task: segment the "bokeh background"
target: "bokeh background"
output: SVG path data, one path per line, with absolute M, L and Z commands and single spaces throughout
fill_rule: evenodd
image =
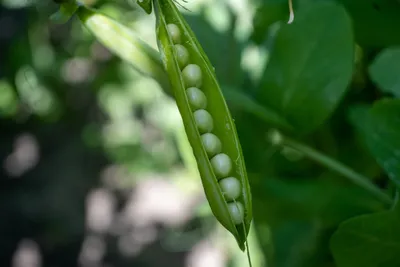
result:
M 49 22 L 48 17 L 56 7 L 48 1 L 1 0 L 0 12 L 0 266 L 27 267 L 132 267 L 190 267 L 248 266 L 246 255 L 240 251 L 232 236 L 217 223 L 206 201 L 194 159 L 175 102 L 162 91 L 158 83 L 137 73 L 129 64 L 120 60 L 93 38 L 76 17 L 62 26 Z M 383 210 L 382 204 L 367 193 L 332 172 L 288 150 L 278 151 L 269 144 L 266 134 L 270 126 L 256 115 L 259 107 L 254 106 L 253 113 L 243 110 L 244 100 L 230 96 L 227 100 L 236 124 L 244 152 L 252 188 L 255 222 L 252 226 L 249 238 L 250 249 L 254 267 L 267 266 L 292 267 L 335 266 L 329 250 L 329 238 L 340 222 L 355 215 Z M 267 61 L 270 40 L 258 44 L 252 40 L 254 13 L 259 1 L 235 0 L 191 0 L 187 3 L 177 0 L 188 9 L 182 11 L 216 69 L 217 76 L 223 88 L 237 88 L 249 95 L 253 93 Z M 343 110 L 339 109 L 331 121 L 307 137 L 307 142 L 378 181 L 385 181 L 380 168 L 355 138 Z M 146 15 L 132 0 L 85 0 L 86 4 L 129 26 L 156 49 L 155 17 Z M 274 32 L 265 31 L 255 37 L 262 39 Z M 346 101 L 358 96 L 357 89 Z
M 196 166 L 174 100 L 164 94 L 156 82 L 137 73 L 129 65 L 114 56 L 83 28 L 79 20 L 75 18 L 63 25 L 51 23 L 47 17 L 58 7 L 49 1 L 5 0 L 0 7 L 0 43 L 1 47 L 0 84 L 0 156 L 1 160 L 0 197 L 0 266 L 30 267 L 49 266 L 113 266 L 117 267 L 132 266 L 226 266 L 231 261 L 237 262 L 233 266 L 242 266 L 247 260 L 237 247 L 235 241 L 214 219 L 206 201 Z M 231 7 L 238 9 L 245 2 L 238 2 L 232 5 L 222 2 L 217 10 L 210 2 L 198 0 L 185 4 L 190 11 L 187 15 L 216 66 L 221 79 L 230 80 L 234 84 L 241 80 L 241 45 L 236 36 L 243 36 L 249 33 L 250 11 L 241 15 L 238 29 L 231 33 Z M 85 1 L 85 3 L 135 29 L 143 39 L 156 48 L 154 16 L 145 15 L 133 1 L 100 1 Z

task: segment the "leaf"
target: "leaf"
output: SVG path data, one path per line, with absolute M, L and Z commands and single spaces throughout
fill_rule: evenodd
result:
M 331 249 L 338 267 L 352 267 L 356 266 L 371 267 L 395 267 L 400 266 L 400 220 L 398 215 L 394 212 L 390 211 L 383 212 L 369 215 L 364 215 L 350 219 L 341 224 L 339 228 L 331 238 Z
M 322 176 L 317 178 L 297 179 L 283 178 L 259 177 L 252 175 L 250 178 L 252 182 L 252 189 L 254 213 L 255 220 L 264 220 L 273 226 L 289 220 L 312 220 L 317 218 L 326 226 L 335 226 L 344 220 L 356 215 L 379 211 L 382 211 L 384 207 L 381 202 L 362 189 L 354 185 L 343 185 L 330 182 L 326 179 L 337 179 L 337 176 L 330 177 Z M 268 208 L 265 207 L 268 202 Z
M 258 44 L 262 43 L 267 36 L 267 32 L 269 28 L 273 23 L 284 20 L 289 21 L 289 9 L 287 0 L 267 0 L 269 1 L 264 1 L 262 5 L 257 9 L 253 21 L 253 30 L 252 34 L 251 39 Z
M 352 76 L 354 47 L 350 19 L 343 7 L 335 4 L 322 2 L 310 5 L 306 8 L 298 11 L 292 24 L 282 26 L 276 37 L 276 42 L 262 80 L 259 94 L 260 102 L 275 109 L 300 131 L 304 133 L 313 131 L 331 115 L 345 93 Z
M 386 49 L 378 55 L 374 61 L 369 68 L 369 73 L 372 79 L 380 88 L 383 92 L 390 93 L 400 98 L 400 48 L 390 48 Z
M 386 172 L 391 180 L 400 188 L 400 99 L 385 99 L 379 101 L 374 104 L 369 113 L 368 120 L 368 130 L 365 132 L 367 144 L 372 154 L 380 165 Z
M 262 106 L 258 103 L 252 97 L 237 89 L 230 86 L 222 86 L 224 96 L 229 104 L 236 107 L 245 112 L 252 114 L 258 118 L 273 126 L 278 127 L 282 129 L 288 130 L 292 130 L 293 128 L 288 122 L 273 110 L 271 110 L 266 107 Z
M 66 23 L 75 13 L 79 6 L 78 5 L 75 1 L 68 1 L 60 5 L 60 7 L 58 11 L 50 16 L 50 20 L 55 23 L 62 24 Z
M 353 20 L 355 37 L 358 43 L 363 46 L 378 47 L 393 45 L 400 45 L 400 36 L 398 30 L 400 26 L 400 2 L 396 0 L 337 0 L 343 3 L 343 4 L 351 15 Z
M 274 244 L 274 258 L 276 266 L 289 267 L 301 267 L 322 266 L 323 260 L 319 256 L 319 261 L 315 262 L 315 258 L 318 258 L 318 249 L 321 249 L 321 246 L 318 246 L 318 241 L 321 237 L 322 232 L 321 225 L 315 222 L 293 221 L 288 221 L 276 227 L 271 228 L 273 234 L 272 236 Z
M 328 1 L 342 3 L 352 18 L 355 37 L 358 44 L 369 47 L 381 47 L 400 44 L 400 35 L 397 33 L 400 26 L 400 2 L 396 0 L 330 0 Z M 270 25 L 277 21 L 287 21 L 287 17 L 284 13 L 287 8 L 287 0 L 264 0 L 263 4 L 259 9 L 256 14 L 254 22 L 255 26 L 252 39 L 257 42 L 261 42 L 265 37 L 265 33 Z M 307 7 L 306 6 L 321 0 L 298 0 L 293 4 L 297 4 L 297 10 L 295 10 L 295 21 L 300 10 Z

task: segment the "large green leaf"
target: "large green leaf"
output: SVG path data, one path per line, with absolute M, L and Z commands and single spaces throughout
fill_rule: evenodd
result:
M 283 25 L 277 35 L 273 50 L 262 80 L 259 94 L 261 102 L 277 110 L 292 124 L 299 130 L 303 132 L 309 132 L 315 129 L 325 121 L 332 113 L 345 93 L 352 76 L 354 47 L 350 20 L 344 8 L 338 5 L 331 3 L 322 2 L 313 4 L 297 12 L 295 21 L 289 25 Z
M 321 228 L 322 225 L 316 221 L 311 222 L 299 221 L 288 221 L 276 227 L 271 228 L 272 234 L 272 239 L 274 243 L 274 251 L 273 258 L 274 266 L 285 267 L 319 267 L 323 265 L 327 259 L 319 256 L 320 252 L 321 254 L 325 248 L 318 246 L 323 232 Z
M 294 0 L 294 4 L 299 8 L 295 13 L 295 21 L 300 10 L 315 2 L 328 1 L 342 3 L 351 16 L 353 24 L 356 42 L 363 46 L 376 47 L 381 47 L 400 44 L 400 35 L 397 33 L 400 26 L 400 2 L 396 0 L 298 0 Z M 287 0 L 264 0 L 263 5 L 259 8 L 254 21 L 255 26 L 253 34 L 253 39 L 258 42 L 262 41 L 269 26 L 274 22 L 287 20 Z
M 371 65 L 369 69 L 369 73 L 373 81 L 379 86 L 381 90 L 387 93 L 391 93 L 397 97 L 400 97 L 400 48 L 396 47 L 397 48 L 389 48 L 380 53 L 375 60 Z
M 267 0 L 269 1 L 264 1 L 262 5 L 256 10 L 253 21 L 253 30 L 251 38 L 253 41 L 259 44 L 263 42 L 267 35 L 268 30 L 271 25 L 276 22 L 285 20 L 288 21 L 289 17 L 289 8 L 287 0 Z
M 389 177 L 400 188 L 400 100 L 396 99 L 385 99 L 376 102 L 369 112 L 368 121 L 368 130 L 365 132 L 367 144 L 371 152 L 381 166 L 387 173 Z
M 335 226 L 344 220 L 354 216 L 383 210 L 383 204 L 377 200 L 367 192 L 360 188 L 354 185 L 340 185 L 327 180 L 330 179 L 338 179 L 338 176 L 323 176 L 310 179 L 298 179 L 280 178 L 281 179 L 266 177 L 263 179 L 256 176 L 251 176 L 254 214 L 255 220 L 267 221 L 270 225 L 275 225 L 279 224 L 283 221 L 294 220 L 313 220 L 317 218 L 326 226 Z
M 331 242 L 331 248 L 338 267 L 352 267 L 356 266 L 371 267 L 395 267 L 400 266 L 400 219 L 397 213 L 390 211 L 368 215 L 364 215 L 353 218 L 343 223 L 332 237 Z
M 338 0 L 344 5 L 353 18 L 355 35 L 357 42 L 364 46 L 370 46 L 379 47 L 391 45 L 400 45 L 400 36 L 399 32 L 400 24 L 400 2 L 396 0 Z

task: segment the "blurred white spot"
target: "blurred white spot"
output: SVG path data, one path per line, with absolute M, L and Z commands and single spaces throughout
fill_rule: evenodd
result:
M 87 226 L 90 230 L 95 231 L 99 233 L 103 233 L 107 231 L 111 224 L 114 212 L 115 206 L 115 199 L 113 195 L 109 191 L 105 189 L 98 189 L 93 191 L 88 195 L 87 200 L 87 215 L 86 219 Z
M 259 47 L 255 45 L 248 45 L 244 50 L 242 54 L 241 63 L 241 67 L 248 72 L 251 77 L 252 81 L 258 81 L 261 77 L 264 71 L 269 55 L 267 51 L 262 47 Z
M 102 171 L 101 176 L 102 183 L 103 183 L 105 187 L 112 189 L 121 189 L 125 187 L 127 185 L 123 183 L 130 178 L 130 175 L 126 168 L 122 166 L 116 165 L 109 165 Z
M 192 214 L 192 210 L 194 203 L 194 199 L 188 199 L 188 196 L 186 195 L 173 184 L 165 180 L 159 179 L 148 179 L 138 184 L 135 192 L 126 206 L 125 213 L 126 219 L 138 226 L 152 224 L 155 222 L 160 222 L 165 224 L 168 226 L 177 226 L 182 224 L 189 220 Z
M 208 240 L 204 240 L 199 243 L 193 248 L 191 253 L 188 256 L 185 266 L 190 267 L 205 267 L 203 266 L 212 267 L 222 267 L 226 266 L 226 262 L 227 260 L 222 251 L 213 246 L 212 246 L 211 242 L 207 241 Z
M 3 164 L 4 168 L 9 175 L 14 177 L 21 176 L 25 172 L 31 169 L 38 163 L 39 159 L 39 145 L 36 139 L 33 135 L 29 134 L 25 134 L 18 136 L 14 143 L 14 150 L 5 160 Z
M 98 42 L 95 42 L 91 47 L 91 51 L 92 57 L 99 61 L 107 61 L 111 59 L 113 55 L 107 48 Z
M 22 240 L 19 244 L 15 253 L 14 254 L 12 263 L 12 267 L 40 267 L 41 265 L 41 256 L 39 248 L 36 242 L 35 242 L 31 240 Z
M 134 239 L 132 235 L 121 235 L 118 241 L 118 246 L 119 250 L 123 255 L 128 256 L 134 256 L 138 255 L 141 251 L 143 247 L 141 243 Z
M 139 254 L 146 245 L 156 240 L 157 236 L 157 231 L 155 227 L 150 225 L 137 228 L 132 231 L 125 232 L 124 234 L 119 237 L 118 242 L 118 246 L 119 250 L 123 255 L 128 256 L 135 256 Z
M 84 241 L 82 248 L 81 253 L 79 257 L 79 262 L 80 262 L 82 266 L 90 266 L 94 264 L 99 263 L 102 259 L 104 255 L 106 250 L 106 246 L 105 242 L 102 238 L 94 236 L 88 236 Z
M 62 71 L 61 69 L 63 79 L 67 82 L 72 83 L 82 83 L 87 81 L 92 77 L 93 71 L 93 64 L 88 59 L 80 58 L 75 58 L 73 59 L 67 60 L 62 67 Z
M 135 240 L 139 243 L 143 244 L 147 244 L 152 242 L 156 240 L 157 236 L 157 230 L 154 226 L 148 225 L 148 226 L 137 228 L 134 230 L 132 234 Z

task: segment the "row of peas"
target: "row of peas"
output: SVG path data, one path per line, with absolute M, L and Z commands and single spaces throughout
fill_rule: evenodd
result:
M 168 24 L 167 27 L 168 32 L 174 44 L 178 64 L 181 70 L 188 100 L 192 109 L 193 115 L 199 132 L 201 136 L 202 143 L 209 159 L 215 175 L 219 181 L 219 185 L 224 196 L 233 222 L 237 225 L 243 223 L 244 211 L 243 204 L 237 200 L 240 197 L 242 188 L 240 182 L 237 178 L 229 176 L 232 169 L 232 161 L 227 154 L 221 153 L 222 149 L 222 144 L 220 140 L 216 135 L 212 133 L 214 126 L 213 118 L 207 110 L 207 99 L 205 95 L 201 90 L 202 84 L 202 72 L 200 67 L 195 64 L 189 64 L 189 52 L 181 43 L 181 35 L 179 27 L 174 24 Z

